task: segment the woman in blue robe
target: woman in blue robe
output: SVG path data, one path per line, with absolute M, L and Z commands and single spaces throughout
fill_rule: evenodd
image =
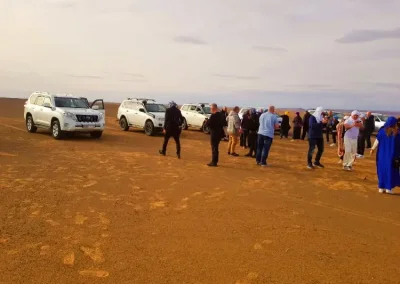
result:
M 394 168 L 394 160 L 400 157 L 400 134 L 399 129 L 397 125 L 397 118 L 393 117 L 389 117 L 385 124 L 383 128 L 380 129 L 377 135 L 378 143 L 379 141 L 376 159 L 379 193 L 387 193 L 391 194 L 394 188 L 400 186 L 400 172 L 399 168 Z

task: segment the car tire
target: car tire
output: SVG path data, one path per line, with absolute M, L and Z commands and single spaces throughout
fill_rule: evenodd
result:
M 51 128 L 51 133 L 54 139 L 59 140 L 63 138 L 64 136 L 64 134 L 62 130 L 61 129 L 60 124 L 58 120 L 59 119 L 56 119 L 52 121 Z
M 33 118 L 31 115 L 28 115 L 26 119 L 26 125 L 27 131 L 31 133 L 35 133 L 37 130 L 37 128 L 34 123 Z
M 99 139 L 102 135 L 103 132 L 101 131 L 97 131 L 93 132 L 90 132 L 90 136 L 93 138 Z
M 185 118 L 183 118 L 183 122 L 182 127 L 183 130 L 188 130 L 188 126 L 187 122 Z
M 145 134 L 149 136 L 153 136 L 155 134 L 155 130 L 154 125 L 152 121 L 148 120 L 147 122 L 146 120 L 144 131 L 145 129 Z
M 124 131 L 128 131 L 129 130 L 129 126 L 126 118 L 124 117 L 122 117 L 119 121 L 120 128 Z
M 208 134 L 210 134 L 210 130 L 209 125 L 208 127 L 205 121 L 202 127 L 202 129 L 203 133 Z

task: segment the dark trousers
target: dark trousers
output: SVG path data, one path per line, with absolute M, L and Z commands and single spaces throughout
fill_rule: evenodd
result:
M 164 141 L 162 150 L 165 154 L 166 152 L 168 143 L 170 138 L 173 137 L 176 143 L 176 148 L 177 154 L 180 154 L 181 149 L 180 140 L 180 136 L 181 132 L 179 130 L 177 131 L 166 131 L 165 138 L 164 136 Z
M 255 131 L 251 131 L 249 132 L 248 141 L 250 149 L 248 155 L 252 156 L 257 154 L 257 132 Z
M 314 139 L 309 139 L 309 143 L 308 160 L 308 164 L 312 164 L 313 152 L 314 154 L 315 147 L 317 147 L 318 151 L 316 156 L 315 158 L 315 162 L 318 163 L 319 163 L 323 153 L 324 149 L 324 143 L 323 138 L 312 138 Z
M 364 134 L 360 134 L 358 137 L 357 150 L 357 154 L 362 155 L 364 155 L 365 149 L 365 141 L 366 139 Z
M 336 130 L 331 132 L 332 134 L 333 143 L 336 144 L 337 142 L 337 131 Z
M 371 148 L 372 144 L 371 143 L 371 138 L 372 132 L 368 131 L 365 133 L 365 141 L 367 145 L 366 146 L 367 148 Z
M 308 128 L 309 130 L 308 126 L 303 126 L 303 130 L 301 139 L 304 140 L 305 140 L 305 138 L 308 132 Z
M 326 140 L 329 144 L 330 139 L 329 141 L 329 136 L 331 132 L 331 129 L 327 128 L 325 131 L 326 135 Z
M 261 135 L 259 133 L 257 140 L 257 151 L 256 160 L 258 164 L 265 165 L 267 164 L 267 160 L 271 146 L 272 146 L 273 139 L 267 136 Z
M 247 148 L 248 145 L 249 147 L 248 139 L 249 131 L 247 130 L 243 130 L 243 132 L 240 137 L 240 146 L 243 147 Z
M 219 145 L 222 137 L 219 135 L 211 135 L 211 141 L 212 159 L 212 163 L 216 165 L 218 164 L 219 160 Z
M 283 138 L 283 137 L 288 138 L 289 132 L 289 128 L 285 126 L 286 127 L 281 127 L 280 132 L 280 137 Z

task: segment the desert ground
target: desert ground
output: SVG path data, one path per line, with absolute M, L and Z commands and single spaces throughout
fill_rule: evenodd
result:
M 400 283 L 399 257 L 400 253 L 400 195 L 391 196 L 378 193 L 374 156 L 356 161 L 354 173 L 341 171 L 335 149 L 326 145 L 323 161 L 327 168 L 311 171 L 306 169 L 307 142 L 275 139 L 267 168 L 256 167 L 255 160 L 243 157 L 245 150 L 239 149 L 240 158 L 226 156 L 226 143 L 221 143 L 220 168 L 209 168 L 205 165 L 210 161 L 209 137 L 197 130 L 184 131 L 182 135 L 182 160 L 175 158 L 175 143 L 171 140 L 167 157 L 158 156 L 158 151 L 163 141 L 163 136 L 147 137 L 141 130 L 121 131 L 116 121 L 116 105 L 107 105 L 107 127 L 102 138 L 97 141 L 83 135 L 56 141 L 44 130 L 32 135 L 26 131 L 23 116 L 23 100 L 0 99 L 0 284 L 35 283 L 225 283 L 243 284 L 270 283 Z

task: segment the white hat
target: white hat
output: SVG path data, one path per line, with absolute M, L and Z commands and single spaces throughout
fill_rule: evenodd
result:
M 357 115 L 360 116 L 360 112 L 359 112 L 356 110 L 354 110 L 351 114 L 351 116 Z

